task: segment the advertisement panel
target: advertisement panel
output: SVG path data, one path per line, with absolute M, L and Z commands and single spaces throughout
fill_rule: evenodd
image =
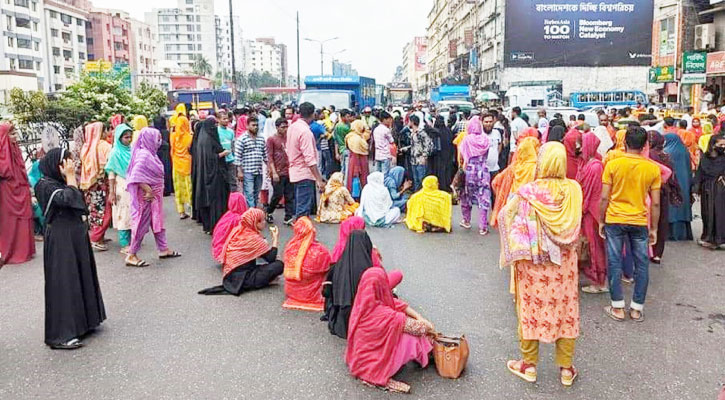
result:
M 506 5 L 504 56 L 506 66 L 519 67 L 598 66 L 646 66 L 651 64 L 653 0 L 599 0 L 595 2 L 575 0 L 507 0 Z
M 707 53 L 707 57 L 706 74 L 721 74 L 725 73 L 725 50 L 720 52 Z
M 649 70 L 649 83 L 658 83 L 675 82 L 675 70 L 674 66 L 659 66 L 657 67 L 651 67 Z
M 427 55 L 427 39 L 424 37 L 415 37 L 414 41 L 415 49 L 415 71 L 417 72 L 426 71 Z

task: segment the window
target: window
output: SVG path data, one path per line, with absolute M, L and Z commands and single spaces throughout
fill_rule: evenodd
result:
M 14 5 L 17 6 L 28 8 L 29 6 L 29 1 L 27 0 L 14 0 Z M 27 69 L 32 69 L 32 62 L 30 68 L 24 68 Z M 23 69 L 22 66 L 21 69 Z
M 19 38 L 17 38 L 17 47 L 20 48 L 30 49 L 32 46 L 31 40 L 27 39 Z
M 14 39 L 12 37 L 8 37 L 8 47 L 14 47 Z
M 200 22 L 200 16 L 197 15 L 196 18 L 196 22 Z
M 35 51 L 39 51 L 39 42 L 34 42 L 34 49 Z
M 83 20 L 82 20 L 79 18 L 77 18 L 76 21 L 76 25 L 79 26 L 83 26 Z
M 72 52 L 69 50 L 63 50 L 63 56 L 65 59 L 67 61 L 72 59 Z
M 56 47 L 54 47 L 53 46 L 52 51 L 53 56 L 60 56 L 60 48 Z
M 92 37 L 87 37 L 86 40 L 87 45 L 93 46 L 94 42 Z
M 95 58 L 94 54 L 90 53 L 89 52 L 88 56 L 90 60 L 94 60 Z
M 60 74 L 60 66 L 56 65 L 53 66 L 54 74 Z
M 57 18 L 57 12 L 52 10 L 50 10 L 49 13 L 50 18 L 54 18 L 53 19 Z
M 118 36 L 122 35 L 122 31 L 120 27 L 114 27 L 113 29 L 113 33 L 114 35 L 118 35 Z
M 33 22 L 33 31 L 37 32 L 38 30 L 38 24 L 37 22 Z
M 33 61 L 31 60 L 19 60 L 19 69 L 30 70 L 31 70 L 34 68 Z M 16 4 L 17 2 L 17 0 L 16 0 Z
M 85 38 L 83 37 L 85 36 L 79 35 L 78 34 L 77 39 L 78 43 L 84 43 Z
M 197 50 L 201 51 L 202 49 L 202 45 L 200 44 L 198 45 L 197 46 Z
M 9 60 L 9 64 L 10 70 L 15 70 L 16 68 L 15 59 L 11 58 Z
M 123 44 L 119 42 L 114 42 L 114 49 L 118 51 L 123 49 Z
M 71 24 L 72 22 L 72 18 L 70 15 L 62 14 L 60 16 L 61 21 L 65 24 Z
M 36 66 L 36 70 L 40 71 L 41 67 L 41 65 L 40 61 L 37 61 L 35 62 Z
M 674 54 L 675 50 L 675 38 L 676 34 L 675 17 L 666 18 L 659 21 L 660 25 L 659 39 L 659 55 L 661 56 Z
M 12 30 L 12 24 L 13 20 L 12 16 L 8 15 L 7 17 L 6 15 L 7 21 L 7 28 L 8 30 Z
M 189 5 L 193 5 L 193 0 L 186 0 L 185 3 L 185 4 Z
M 55 91 L 59 91 L 63 89 L 63 88 L 62 84 L 56 84 L 54 85 Z
M 85 58 L 85 53 L 83 52 L 79 52 L 78 54 L 79 59 L 84 60 Z
M 51 36 L 54 37 L 58 37 L 58 35 L 59 31 L 57 29 L 51 28 Z
M 31 25 L 30 24 L 30 20 L 25 18 L 19 17 L 16 16 L 16 26 L 20 28 L 27 28 L 29 29 Z
M 63 32 L 62 35 L 62 39 L 65 41 L 69 41 L 71 40 L 71 36 L 70 33 L 66 32 Z
M 37 11 L 37 4 L 36 2 L 32 2 L 32 11 Z

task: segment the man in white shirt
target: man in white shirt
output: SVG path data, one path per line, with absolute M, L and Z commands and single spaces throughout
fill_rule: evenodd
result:
M 523 131 L 530 126 L 521 118 L 522 111 L 520 107 L 517 106 L 512 108 L 511 113 L 511 136 L 510 153 L 510 157 L 515 153 L 516 149 L 516 143 L 518 139 L 519 134 L 523 132 Z
M 482 116 L 482 125 L 484 133 L 489 137 L 489 147 L 486 164 L 492 179 L 498 173 L 500 168 L 498 164 L 499 160 L 499 154 L 502 148 L 502 137 L 501 133 L 498 129 L 494 129 L 494 118 L 492 114 L 487 113 Z

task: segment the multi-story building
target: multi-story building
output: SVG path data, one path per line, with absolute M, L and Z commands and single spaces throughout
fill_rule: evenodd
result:
M 0 22 L 0 30 L 2 30 L 2 39 L 0 43 L 0 70 L 9 70 L 35 74 L 38 80 L 38 89 L 47 87 L 47 78 L 43 17 L 43 6 L 41 2 L 36 0 L 3 0 L 2 5 L 2 18 Z
M 448 0 L 434 0 L 432 8 L 428 15 L 427 35 L 427 63 L 428 83 L 433 87 L 440 85 L 443 79 L 448 76 L 449 51 L 449 30 L 450 28 Z
M 222 80 L 227 81 L 231 79 L 232 73 L 232 39 L 230 23 L 228 16 L 215 16 L 216 36 L 217 60 L 217 72 L 222 74 Z M 240 16 L 233 16 L 234 44 L 234 62 L 236 71 L 244 73 L 244 47 L 241 22 Z
M 147 81 L 152 83 L 158 85 L 158 78 L 157 74 L 158 68 L 158 61 L 155 56 L 156 53 L 157 39 L 150 25 L 135 19 L 130 19 L 131 41 L 132 54 L 133 54 L 130 67 L 133 74 L 133 78 L 134 86 L 136 86 L 142 81 Z
M 402 77 L 402 82 L 409 82 L 417 98 L 425 98 L 428 91 L 426 80 L 427 70 L 426 66 L 427 60 L 427 39 L 424 37 L 414 37 L 414 39 L 406 44 L 403 49 L 402 58 Z
M 358 71 L 352 67 L 352 64 L 350 63 L 341 62 L 333 58 L 332 63 L 332 76 L 358 76 Z
M 218 69 L 216 29 L 213 0 L 178 0 L 177 8 L 156 9 L 151 12 L 145 13 L 145 20 L 158 35 L 158 55 L 160 59 L 174 61 L 185 71 L 191 72 L 195 61 L 200 57 L 204 58 L 214 71 Z
M 276 78 L 280 80 L 281 85 L 284 86 L 284 81 L 287 75 L 287 57 L 286 46 L 283 44 L 277 44 L 273 38 L 258 38 L 254 40 L 245 41 L 244 55 L 245 65 L 245 72 L 250 73 L 255 71 L 260 72 L 268 72 Z
M 45 51 L 47 84 L 44 89 L 51 92 L 63 90 L 81 74 L 84 64 L 88 59 L 86 27 L 89 20 L 90 2 L 83 0 L 45 0 L 44 5 L 46 53 Z
M 88 61 L 102 60 L 114 63 L 125 63 L 130 65 L 134 57 L 134 50 L 131 41 L 130 18 L 127 12 L 119 10 L 103 9 L 93 9 L 90 13 L 89 22 L 87 26 L 87 35 Z

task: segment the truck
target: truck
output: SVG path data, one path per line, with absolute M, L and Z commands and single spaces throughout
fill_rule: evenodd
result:
M 431 90 L 431 101 L 436 104 L 441 101 L 447 100 L 470 101 L 470 87 L 467 85 L 441 85 Z
M 413 91 L 411 83 L 405 82 L 388 82 L 386 89 L 387 93 L 386 98 L 386 105 L 391 105 L 395 107 L 408 107 L 412 105 L 413 95 Z
M 200 115 L 208 115 L 211 110 L 215 112 L 224 104 L 230 105 L 232 99 L 231 92 L 226 90 L 219 90 L 207 89 L 203 90 L 174 90 L 167 93 L 168 101 L 172 111 L 176 105 L 180 103 L 191 104 L 191 109 L 196 110 Z
M 327 107 L 333 104 L 338 110 L 344 108 L 356 110 L 358 111 L 364 107 L 376 105 L 376 86 L 375 79 L 358 76 L 345 76 L 317 75 L 315 76 L 307 76 L 304 81 L 305 85 L 305 89 L 300 93 L 298 100 L 298 104 L 305 102 L 311 102 L 317 108 Z

